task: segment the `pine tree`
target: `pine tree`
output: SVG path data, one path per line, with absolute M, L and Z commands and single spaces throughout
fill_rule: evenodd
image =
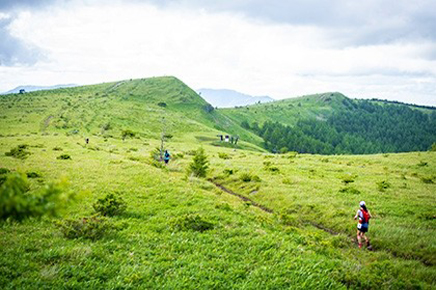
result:
M 208 167 L 208 161 L 203 148 L 199 148 L 193 158 L 192 163 L 191 162 L 188 169 L 188 173 L 193 175 L 197 177 L 206 177 L 206 175 Z

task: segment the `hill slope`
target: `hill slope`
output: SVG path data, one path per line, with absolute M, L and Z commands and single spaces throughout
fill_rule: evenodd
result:
M 436 288 L 435 249 L 436 243 L 434 209 L 436 174 L 436 152 L 351 156 L 322 156 L 307 154 L 266 154 L 250 144 L 229 148 L 213 146 L 215 135 L 225 127 L 244 130 L 221 110 L 210 111 L 208 104 L 175 78 L 155 78 L 0 97 L 0 289 L 52 289 L 63 288 L 86 289 L 210 289 L 284 289 L 295 288 L 318 289 L 432 289 Z M 35 203 L 43 202 L 41 192 L 75 193 L 76 199 L 57 217 L 32 218 L 17 222 L 7 209 L 16 203 L 21 211 L 27 197 Z M 359 250 L 355 244 L 356 222 L 352 219 L 360 200 L 365 200 L 373 215 L 368 232 L 374 251 Z M 127 212 L 110 217 L 96 217 L 95 203 L 109 194 L 123 198 Z M 193 159 L 194 149 L 204 147 L 209 162 L 206 179 L 185 173 Z M 149 156 L 160 143 L 164 115 L 168 133 L 175 135 L 164 144 L 173 156 L 166 167 Z M 136 136 L 121 139 L 121 132 L 126 129 L 134 131 Z M 45 212 L 60 204 L 49 197 Z M 23 174 L 18 185 L 13 182 L 19 173 Z M 84 136 L 91 136 L 90 143 L 85 143 Z
M 41 132 L 47 133 L 52 132 L 74 134 L 84 137 L 95 136 L 104 136 L 108 138 L 120 138 L 123 131 L 129 130 L 144 138 L 160 138 L 162 130 L 178 139 L 187 138 L 212 141 L 218 140 L 217 134 L 238 134 L 241 140 L 240 145 L 250 146 L 258 150 L 262 149 L 243 141 L 261 144 L 261 139 L 251 132 L 242 129 L 227 117 L 218 112 L 192 90 L 176 78 L 170 77 L 155 78 L 123 81 L 96 85 L 35 92 L 18 95 L 7 95 L 0 97 L 0 101 L 2 124 L 0 128 L 0 134 L 6 135 L 18 132 L 22 134 L 35 134 Z
M 268 104 L 260 104 L 248 107 L 222 110 L 221 112 L 245 128 L 250 129 L 264 139 L 266 148 L 273 151 L 293 151 L 326 154 L 353 154 L 390 152 L 427 151 L 436 140 L 436 110 L 432 108 L 417 108 L 402 104 L 392 104 L 371 100 L 352 100 L 338 93 L 327 93 L 279 101 Z

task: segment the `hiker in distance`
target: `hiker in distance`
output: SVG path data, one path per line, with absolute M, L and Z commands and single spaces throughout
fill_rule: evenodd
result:
M 360 209 L 357 212 L 354 218 L 354 220 L 358 219 L 357 230 L 357 235 L 358 245 L 360 249 L 362 246 L 362 238 L 364 238 L 368 249 L 371 250 L 370 242 L 367 236 L 364 234 L 368 232 L 369 222 L 369 220 L 371 217 L 369 210 L 368 210 L 364 201 L 361 201 L 359 205 L 360 205 Z
M 168 151 L 169 150 L 165 150 L 164 156 L 164 160 L 165 164 L 169 164 L 168 163 L 170 159 L 170 155 Z

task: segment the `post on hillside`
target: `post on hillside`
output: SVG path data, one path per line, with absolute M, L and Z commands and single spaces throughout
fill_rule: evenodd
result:
M 162 162 L 163 160 L 164 142 L 165 141 L 166 127 L 165 117 L 162 117 L 162 126 L 161 139 L 161 143 L 159 155 L 160 156 L 159 161 Z

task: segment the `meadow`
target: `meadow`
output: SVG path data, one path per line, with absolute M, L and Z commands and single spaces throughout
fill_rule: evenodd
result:
M 191 108 L 181 97 L 189 98 L 190 92 L 183 85 L 176 89 L 154 79 L 129 83 L 134 87 L 144 86 L 136 95 L 132 89 L 115 84 L 104 84 L 95 86 L 1 97 L 0 167 L 12 171 L 1 176 L 17 172 L 24 174 L 29 186 L 29 195 L 35 195 L 49 184 L 63 181 L 63 191 L 76 197 L 57 217 L 28 218 L 20 222 L 10 218 L 0 221 L 0 289 L 210 289 L 432 289 L 436 288 L 435 250 L 436 152 L 418 152 L 394 154 L 327 156 L 295 153 L 271 154 L 245 139 L 235 146 L 214 141 L 228 120 L 218 112 L 208 113 L 203 102 L 195 99 Z M 355 241 L 356 223 L 353 219 L 360 200 L 365 200 L 374 217 L 370 222 L 369 234 L 374 250 L 358 249 Z M 112 227 L 99 237 L 69 236 L 58 226 L 69 220 L 82 221 L 103 220 Z M 97 216 L 93 205 L 108 194 L 114 194 L 125 201 L 126 210 L 118 215 L 104 218 Z M 186 172 L 198 147 L 204 148 L 209 164 L 206 178 L 196 177 Z M 164 144 L 173 157 L 167 167 L 155 162 L 150 156 L 160 144 L 162 127 L 169 136 Z M 152 87 L 149 82 L 155 82 L 156 89 L 146 101 L 136 97 Z M 21 146 L 27 154 L 22 158 L 4 155 Z M 157 105 L 163 100 L 153 95 L 161 91 L 174 97 L 164 99 L 167 108 Z M 123 136 L 123 131 L 128 129 L 135 134 Z M 246 199 L 231 195 L 226 191 L 233 191 Z

